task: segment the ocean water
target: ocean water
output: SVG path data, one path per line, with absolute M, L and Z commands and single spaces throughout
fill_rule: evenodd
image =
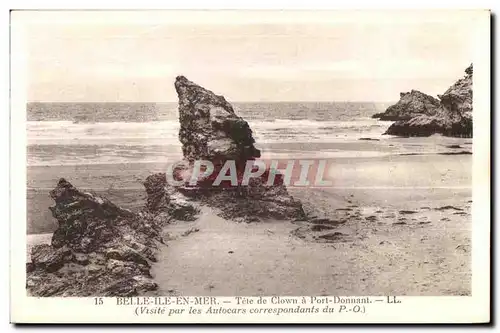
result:
M 178 132 L 179 128 L 177 103 L 27 103 L 28 166 L 72 165 L 95 164 L 166 162 L 179 157 L 181 153 Z M 252 129 L 257 146 L 263 150 L 263 157 L 317 156 L 319 151 L 323 157 L 351 158 L 441 151 L 446 144 L 456 142 L 453 138 L 421 139 L 417 142 L 411 139 L 401 139 L 382 135 L 392 122 L 379 121 L 371 118 L 373 114 L 384 111 L 391 103 L 318 102 L 296 103 L 286 102 L 254 103 L 232 103 L 236 113 L 246 119 Z M 361 138 L 370 138 L 381 141 L 365 141 Z

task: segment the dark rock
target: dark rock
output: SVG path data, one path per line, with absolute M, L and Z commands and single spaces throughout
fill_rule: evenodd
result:
M 167 209 L 170 202 L 170 199 L 165 188 L 167 184 L 166 175 L 165 173 L 156 173 L 158 174 L 153 174 L 147 177 L 143 185 L 145 187 L 147 195 L 147 201 L 146 206 L 148 211 L 153 212 L 159 211 L 165 209 Z
M 104 296 L 111 297 L 115 297 L 119 296 L 124 297 L 136 296 L 142 294 L 149 291 L 153 291 L 157 289 L 157 285 L 152 279 L 143 277 L 139 275 L 131 278 L 126 278 L 116 282 L 108 287 L 104 291 Z
M 290 234 L 292 236 L 297 237 L 305 241 L 314 242 L 320 242 L 324 243 L 337 242 L 341 241 L 344 242 L 348 242 L 353 240 L 353 237 L 349 235 L 339 231 L 331 232 L 339 227 L 340 222 L 332 221 L 329 223 L 320 223 L 318 224 L 307 221 L 307 222 L 302 221 L 297 223 L 299 227 L 291 231 Z
M 168 212 L 172 218 L 183 221 L 192 221 L 196 220 L 197 216 L 200 212 L 200 210 L 197 205 L 189 201 L 189 199 L 179 192 L 171 193 L 171 201 L 168 210 Z
M 459 151 L 457 152 L 447 152 L 437 153 L 440 155 L 472 155 L 472 152 L 468 151 Z
M 211 175 L 190 184 L 188 179 L 184 179 L 184 185 L 172 187 L 167 184 L 166 176 L 158 174 L 148 177 L 145 183 L 148 194 L 147 211 L 154 213 L 165 210 L 175 219 L 194 220 L 199 210 L 193 208 L 193 200 L 218 208 L 222 217 L 229 219 L 250 222 L 268 218 L 283 219 L 304 219 L 305 215 L 301 203 L 288 194 L 282 173 L 277 173 L 272 184 L 268 186 L 267 181 L 271 170 L 265 170 L 262 176 L 250 179 L 249 184 L 243 184 L 242 179 L 247 163 L 260 157 L 260 151 L 255 147 L 251 129 L 246 121 L 235 114 L 233 108 L 224 98 L 188 80 L 182 76 L 176 77 L 175 86 L 179 100 L 179 114 L 180 128 L 179 135 L 186 166 L 174 172 L 174 180 L 180 180 L 180 174 L 191 174 L 196 160 L 209 160 L 215 167 Z M 232 184 L 228 181 L 224 181 L 219 184 L 213 184 L 221 169 L 227 161 L 233 161 L 236 168 L 237 184 Z
M 345 235 L 346 236 L 344 233 L 338 232 L 333 232 L 335 233 L 331 233 L 323 235 L 319 235 L 318 238 L 330 241 L 334 241 L 342 239 Z
M 54 207 L 50 207 L 52 214 L 59 222 L 59 227 L 54 233 L 52 239 L 52 246 L 58 248 L 66 245 L 74 251 L 86 253 L 93 251 L 104 243 L 110 241 L 116 234 L 116 226 L 114 222 L 120 218 L 135 218 L 134 213 L 118 207 L 106 199 L 86 192 L 81 192 L 64 179 L 61 179 L 55 189 L 49 193 L 56 204 Z
M 330 230 L 335 228 L 334 226 L 322 224 L 315 224 L 311 226 L 311 231 L 316 232 L 327 230 Z
M 405 215 L 418 213 L 416 211 L 408 210 L 400 210 L 399 213 Z
M 464 216 L 468 214 L 465 212 L 454 212 L 453 215 L 459 215 Z
M 469 245 L 461 244 L 463 245 L 459 245 L 454 249 L 456 250 L 460 251 L 458 252 L 470 253 L 471 250 L 471 246 Z
M 380 139 L 371 138 L 365 137 L 367 138 L 363 137 L 358 139 L 358 140 L 365 141 L 380 141 Z
M 70 249 L 66 247 L 58 248 L 57 249 L 47 244 L 43 244 L 34 246 L 31 251 L 31 259 L 32 263 L 36 268 L 40 268 L 45 270 L 48 272 L 54 272 L 64 266 L 65 262 L 70 261 L 73 256 Z
M 450 210 L 463 211 L 463 209 L 453 206 L 449 205 L 444 206 L 433 209 L 439 211 Z
M 88 256 L 90 263 L 92 263 L 98 265 L 103 265 L 106 263 L 106 259 L 104 253 L 89 253 Z
M 400 100 L 395 104 L 389 107 L 385 112 L 374 115 L 373 118 L 378 118 L 381 120 L 393 121 L 408 120 L 416 116 L 423 115 L 431 115 L 435 114 L 440 105 L 439 100 L 433 97 L 416 90 L 412 90 L 411 92 L 404 92 L 400 93 Z
M 344 220 L 340 221 L 333 220 L 328 218 L 316 218 L 312 219 L 308 219 L 308 222 L 316 224 L 321 224 L 332 225 L 345 223 L 345 221 Z
M 86 254 L 79 253 L 75 253 L 74 255 L 74 259 L 75 263 L 77 263 L 81 265 L 88 265 L 89 263 L 89 256 Z
M 133 262 L 128 261 L 124 261 L 113 259 L 109 259 L 106 264 L 106 269 L 112 273 L 118 276 L 134 276 L 140 274 L 150 277 L 149 270 L 149 265 L 145 264 L 140 264 L 138 265 Z
M 165 173 L 157 173 L 147 177 L 144 183 L 147 195 L 147 203 L 146 207 L 148 211 L 152 213 L 167 212 L 169 217 L 177 220 L 186 221 L 193 221 L 199 213 L 199 208 L 188 200 L 185 196 L 174 189 L 167 184 L 166 175 Z
M 472 137 L 472 118 L 463 117 L 458 114 L 449 112 L 445 109 L 440 109 L 439 114 L 434 116 L 419 116 L 406 121 L 399 121 L 391 125 L 385 133 L 385 134 L 405 137 L 426 137 L 435 134 L 441 134 L 445 136 L 464 137 Z
M 150 280 L 150 262 L 155 260 L 156 243 L 161 240 L 160 232 L 161 224 L 156 224 L 148 214 L 136 214 L 115 205 L 105 198 L 78 190 L 62 178 L 55 189 L 49 193 L 55 202 L 55 206 L 50 208 L 59 225 L 53 236 L 51 245 L 39 245 L 32 248 L 30 265 L 27 265 L 27 274 L 26 287 L 29 295 L 41 297 L 52 296 L 76 296 L 80 297 L 93 296 L 123 296 L 144 294 L 156 286 Z
M 124 261 L 131 261 L 140 264 L 149 266 L 149 262 L 139 253 L 135 250 L 125 245 L 120 245 L 120 246 L 112 248 L 107 249 L 106 254 L 106 258 L 110 259 L 114 259 Z
M 154 249 L 156 249 L 156 244 L 151 244 L 146 241 L 142 240 L 143 242 L 144 243 L 139 242 L 135 236 L 133 235 L 128 234 L 123 236 L 124 244 L 125 244 L 130 247 L 136 251 L 142 256 L 151 261 L 156 262 L 155 252 Z
M 199 228 L 191 228 L 187 230 L 181 234 L 183 236 L 187 236 L 191 234 L 192 233 L 198 232 L 199 230 Z
M 190 81 L 183 76 L 177 76 L 175 86 L 179 100 L 179 115 L 180 127 L 179 138 L 182 144 L 183 156 L 190 161 L 201 159 L 213 160 L 222 157 L 223 159 L 246 160 L 260 157 L 260 151 L 254 147 L 254 140 L 248 123 L 236 115 L 232 107 L 224 98 Z
M 466 74 L 471 75 L 473 75 L 473 64 L 472 64 L 465 70 Z
M 472 64 L 466 71 L 465 77 L 459 80 L 454 84 L 442 95 L 438 96 L 440 100 L 439 106 L 434 113 L 415 116 L 410 119 L 406 119 L 398 121 L 390 126 L 385 134 L 400 136 L 429 136 L 435 134 L 441 134 L 445 136 L 460 137 L 472 137 L 472 118 L 473 92 L 472 85 L 473 81 L 472 74 Z
M 299 201 L 289 197 L 281 198 L 275 197 L 274 200 L 263 200 L 255 198 L 247 198 L 243 196 L 235 196 L 233 191 L 228 190 L 208 196 L 203 197 L 203 202 L 210 206 L 215 207 L 220 209 L 219 215 L 224 218 L 233 220 L 234 219 L 241 220 L 247 222 L 255 222 L 261 219 L 275 219 L 284 220 L 288 219 L 295 220 L 302 220 L 307 219 Z
M 29 273 L 33 272 L 36 268 L 36 265 L 34 263 L 30 262 L 29 262 L 27 263 L 26 264 L 26 272 Z
M 71 281 L 62 279 L 56 277 L 52 278 L 48 284 L 46 280 L 37 279 L 33 279 L 34 275 L 33 273 L 32 275 L 28 275 L 27 280 L 26 286 L 28 295 L 33 296 L 44 297 L 59 296 L 63 294 L 70 287 Z M 35 293 L 32 292 L 35 291 Z

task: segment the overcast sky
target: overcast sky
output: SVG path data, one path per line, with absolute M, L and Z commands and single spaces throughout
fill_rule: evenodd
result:
M 32 23 L 27 31 L 28 69 L 29 76 L 28 99 L 32 101 L 54 101 L 165 102 L 177 100 L 173 83 L 177 75 L 183 75 L 232 101 L 393 101 L 399 99 L 399 92 L 416 89 L 432 95 L 439 94 L 463 74 L 464 69 L 472 62 L 471 27 L 458 20 L 427 21 L 423 15 L 421 20 L 375 21 L 336 21 L 269 23 L 213 23 L 179 24 L 170 21 L 134 24 L 101 21 L 91 24 L 78 21 Z

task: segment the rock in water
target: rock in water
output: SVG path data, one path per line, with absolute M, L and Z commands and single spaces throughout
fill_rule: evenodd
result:
M 177 92 L 179 101 L 179 116 L 180 126 L 179 137 L 182 147 L 184 158 L 190 161 L 203 159 L 214 160 L 219 159 L 247 160 L 260 157 L 260 151 L 254 147 L 254 141 L 251 130 L 247 122 L 236 115 L 232 107 L 223 96 L 219 96 L 208 90 L 190 81 L 183 76 L 177 76 L 175 83 L 175 88 Z
M 156 242 L 161 241 L 160 234 L 161 225 L 157 225 L 146 217 L 117 206 L 105 198 L 78 190 L 65 179 L 61 179 L 50 195 L 55 202 L 55 206 L 50 208 L 59 225 L 53 236 L 51 245 L 41 245 L 33 247 L 31 254 L 31 262 L 27 266 L 27 288 L 30 295 L 37 296 L 130 296 L 144 294 L 156 289 L 156 284 L 152 281 L 149 271 L 151 261 L 155 261 Z
M 176 77 L 175 86 L 179 100 L 179 117 L 180 125 L 179 138 L 182 144 L 183 155 L 190 169 L 196 160 L 208 160 L 215 166 L 211 175 L 197 181 L 195 185 L 188 185 L 189 179 L 184 179 L 184 185 L 174 188 L 167 184 L 163 173 L 149 176 L 145 184 L 148 194 L 148 208 L 149 212 L 168 211 L 173 215 L 169 201 L 180 193 L 188 197 L 220 209 L 220 215 L 226 218 L 247 221 L 255 221 L 261 218 L 294 219 L 306 218 L 301 203 L 290 196 L 283 181 L 283 175 L 277 172 L 272 185 L 266 185 L 270 170 L 266 170 L 260 178 L 252 178 L 248 185 L 242 185 L 242 178 L 247 161 L 254 161 L 261 156 L 259 149 L 255 148 L 251 129 L 244 119 L 236 115 L 232 107 L 224 98 L 190 81 L 182 76 Z M 228 181 L 224 181 L 214 187 L 213 183 L 226 161 L 234 161 L 238 184 L 232 184 Z M 192 170 L 183 170 L 186 174 L 191 174 Z M 162 207 L 159 211 L 154 207 Z M 164 194 L 168 193 L 168 199 Z
M 440 105 L 439 100 L 433 97 L 416 90 L 412 90 L 411 92 L 404 92 L 400 93 L 400 99 L 396 104 L 391 106 L 383 113 L 373 115 L 372 118 L 378 118 L 381 120 L 394 121 L 403 120 L 407 120 L 420 115 L 434 115 L 439 107 Z
M 439 107 L 433 115 L 422 115 L 414 117 L 408 120 L 397 121 L 389 127 L 385 134 L 401 136 L 428 136 L 438 133 L 446 136 L 459 137 L 472 137 L 472 130 L 473 122 L 472 118 L 473 100 L 473 69 L 472 64 L 466 70 L 466 75 L 450 87 L 443 95 L 439 95 L 440 101 Z

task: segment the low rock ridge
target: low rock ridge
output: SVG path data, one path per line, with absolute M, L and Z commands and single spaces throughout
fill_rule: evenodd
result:
M 37 245 L 31 249 L 31 262 L 27 263 L 27 290 L 29 295 L 42 297 L 49 296 L 134 296 L 156 291 L 157 286 L 150 274 L 151 263 L 156 261 L 155 254 L 158 243 L 163 242 L 160 235 L 161 225 L 154 222 L 148 214 L 136 213 L 118 207 L 105 198 L 86 192 L 80 191 L 64 179 L 60 179 L 55 189 L 49 192 L 56 205 L 50 208 L 59 225 L 53 235 L 51 244 Z
M 410 119 L 399 120 L 389 127 L 385 134 L 400 136 L 429 136 L 435 134 L 441 134 L 445 136 L 460 137 L 473 137 L 473 118 L 472 114 L 473 106 L 473 65 L 471 64 L 465 71 L 466 75 L 460 79 L 447 89 L 444 94 L 438 96 L 440 100 L 438 108 L 432 113 L 423 114 L 415 116 Z

